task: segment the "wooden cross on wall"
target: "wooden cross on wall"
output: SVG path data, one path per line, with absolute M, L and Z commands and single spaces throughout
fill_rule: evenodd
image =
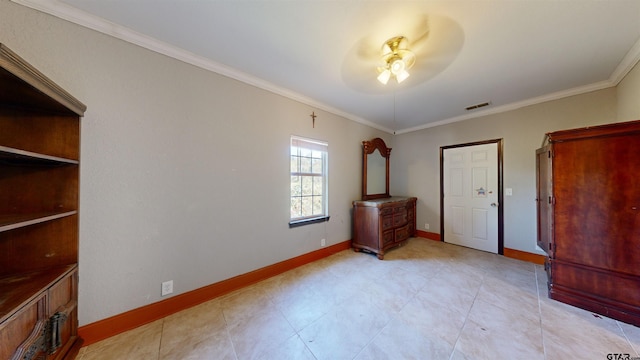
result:
M 317 116 L 315 113 L 316 112 L 311 112 L 313 113 L 309 116 L 312 117 L 312 127 L 315 128 L 315 120 Z

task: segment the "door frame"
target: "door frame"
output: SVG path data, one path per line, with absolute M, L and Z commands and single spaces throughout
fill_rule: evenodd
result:
M 444 161 L 443 152 L 447 149 L 464 147 L 497 143 L 498 171 L 498 225 L 498 254 L 504 255 L 504 212 L 503 189 L 503 138 L 495 139 L 466 143 L 444 146 L 440 146 L 440 238 L 443 243 L 445 238 L 444 227 Z

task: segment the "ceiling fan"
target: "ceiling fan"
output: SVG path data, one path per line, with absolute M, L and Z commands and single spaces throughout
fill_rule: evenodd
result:
M 341 72 L 344 83 L 354 90 L 365 93 L 387 93 L 396 89 L 400 85 L 404 88 L 417 86 L 429 80 L 448 67 L 455 59 L 462 48 L 465 36 L 461 26 L 449 17 L 439 15 L 407 13 L 400 17 L 396 17 L 372 26 L 372 32 L 356 41 L 346 54 L 342 66 Z M 396 86 L 389 88 L 391 78 L 395 78 Z M 396 36 L 389 38 L 389 31 L 395 32 Z M 411 80 L 408 80 L 410 70 Z
M 378 68 L 379 76 L 378 74 L 377 80 L 381 83 L 386 85 L 391 77 L 395 77 L 396 81 L 400 83 L 407 79 L 410 75 L 408 71 L 415 63 L 415 55 L 407 48 L 408 44 L 408 40 L 403 36 L 396 36 L 386 41 L 382 47 L 383 53 L 382 60 L 384 65 Z

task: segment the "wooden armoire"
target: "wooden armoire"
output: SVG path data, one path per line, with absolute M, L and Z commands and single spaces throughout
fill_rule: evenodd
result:
M 77 303 L 78 295 L 78 201 L 80 137 L 80 119 L 86 107 L 5 46 L 0 44 L 0 360 L 35 359 L 69 359 L 75 357 L 82 343 L 78 335 Z
M 640 326 L 640 120 L 547 133 L 546 145 L 536 151 L 537 187 L 538 245 L 547 252 L 548 256 L 545 266 L 547 273 L 550 298 L 582 308 L 602 315 Z

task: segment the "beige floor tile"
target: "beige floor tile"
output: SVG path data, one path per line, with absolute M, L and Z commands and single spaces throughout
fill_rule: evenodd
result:
M 338 359 L 353 359 L 384 327 L 390 321 L 391 317 L 389 313 L 381 311 L 368 297 L 363 295 L 359 298 L 341 305 L 299 332 L 301 338 L 317 359 L 327 359 L 331 360 Z
M 530 285 L 525 287 L 510 284 L 502 279 L 496 279 L 489 276 L 485 277 L 483 284 L 478 292 L 477 299 L 494 305 L 505 311 L 515 312 L 521 316 L 525 316 L 530 320 L 540 322 L 540 316 L 537 291 L 535 284 L 535 274 L 531 273 L 529 281 Z
M 409 323 L 403 318 L 396 318 L 391 321 L 357 356 L 355 360 L 410 359 L 448 359 L 454 347 L 433 332 L 426 334 L 413 327 L 414 323 Z
M 606 359 L 608 353 L 632 353 L 634 350 L 615 320 L 597 315 L 581 309 L 552 300 L 548 299 L 540 302 L 544 345 L 548 360 L 564 359 L 568 357 L 586 359 Z
M 429 279 L 425 286 L 416 296 L 422 300 L 429 301 L 436 304 L 441 304 L 450 309 L 457 311 L 464 316 L 467 315 L 474 301 L 476 294 L 468 289 L 462 289 L 457 285 L 448 281 L 448 279 L 441 277 L 435 277 L 437 278 Z
M 101 341 L 86 347 L 81 360 L 110 360 L 133 359 L 157 359 L 158 357 L 162 332 L 162 328 L 164 320 L 159 320 L 151 323 Z
M 626 337 L 630 342 L 635 351 L 635 356 L 640 356 L 640 327 L 635 326 L 622 322 L 618 322 L 618 323 Z
M 261 286 L 253 285 L 252 286 L 232 293 L 220 298 L 220 302 L 226 323 L 231 326 L 257 314 L 275 310 L 277 311 L 276 305 L 272 302 L 269 294 L 265 292 Z
M 310 289 L 306 291 L 291 295 L 288 299 L 284 299 L 278 304 L 278 308 L 293 327 L 298 332 L 327 313 L 334 307 L 333 300 L 334 299 Z
M 450 345 L 450 353 L 459 336 L 465 321 L 466 317 L 457 311 L 450 308 L 443 304 L 430 302 L 420 297 L 414 297 L 402 310 L 396 317 L 406 328 L 406 332 L 412 332 L 426 338 L 433 339 L 438 338 Z
M 235 359 L 235 353 L 230 339 L 227 332 L 226 325 L 219 300 L 213 300 L 208 302 L 180 312 L 165 318 L 160 351 L 160 359 L 164 360 L 173 359 Z
M 363 295 L 368 297 L 383 311 L 389 312 L 392 315 L 400 311 L 409 301 L 415 297 L 417 291 L 399 281 L 388 281 L 388 279 L 382 279 L 378 282 L 372 282 L 363 288 Z
M 228 326 L 228 332 L 239 360 L 248 359 L 255 359 L 261 356 L 262 354 L 273 350 L 280 346 L 295 333 L 294 329 L 282 314 L 276 309 L 257 313 L 251 317 L 247 317 L 242 320 Z
M 410 270 L 403 266 L 401 266 L 392 270 L 379 280 L 382 282 L 391 283 L 397 283 L 410 292 L 415 293 L 424 288 L 428 280 L 437 274 L 424 274 L 421 272 Z M 429 263 L 426 260 L 425 263 Z
M 544 351 L 541 345 L 532 342 L 527 333 L 510 333 L 504 332 L 499 329 L 489 328 L 478 324 L 471 320 L 467 320 L 462 332 L 461 336 L 452 355 L 451 360 L 480 360 L 503 359 L 525 359 L 530 360 L 545 359 Z
M 447 282 L 451 288 L 456 288 L 460 291 L 475 295 L 482 284 L 484 273 L 480 270 L 471 267 L 464 264 L 458 259 L 445 266 L 445 268 L 440 271 L 437 277 Z
M 305 345 L 298 335 L 293 335 L 279 346 L 271 349 L 264 353 L 260 354 L 257 358 L 261 360 L 315 360 L 315 358 L 308 348 Z
M 545 358 L 539 323 L 530 320 L 525 317 L 519 316 L 513 313 L 504 311 L 500 308 L 484 302 L 478 299 L 474 304 L 456 345 L 453 359 L 541 359 Z
M 361 293 L 361 289 L 372 282 L 369 278 L 356 274 L 352 277 L 338 278 L 332 275 L 320 279 L 315 283 L 311 285 L 314 292 L 323 294 L 329 303 L 335 306 L 339 305 L 348 300 Z

